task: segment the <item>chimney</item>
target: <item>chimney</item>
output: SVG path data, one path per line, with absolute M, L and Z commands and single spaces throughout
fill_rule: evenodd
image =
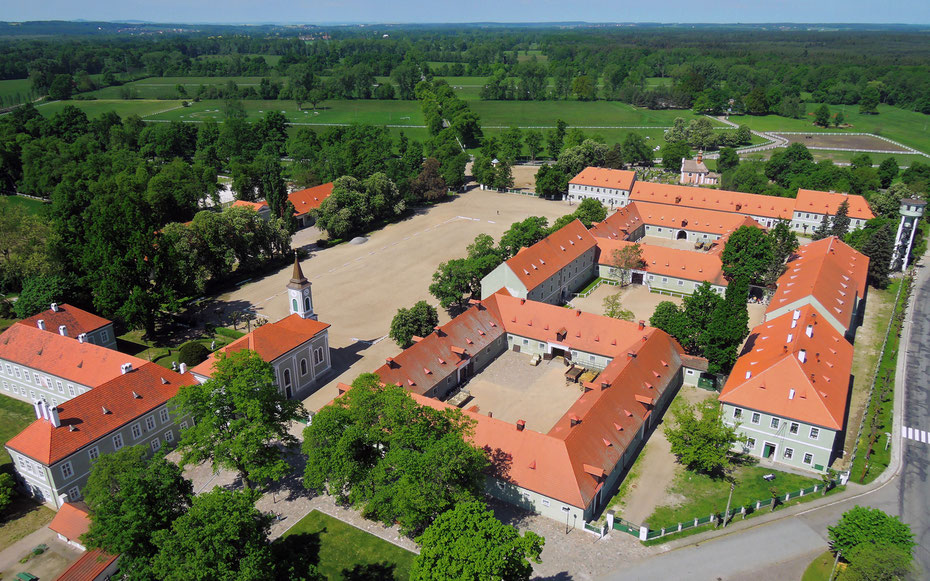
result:
M 813 325 L 808 324 L 806 328 L 806 334 L 809 338 L 812 337 L 813 333 Z
M 573 413 L 570 417 L 570 426 L 573 427 L 581 423 L 581 418 L 574 414 Z
M 493 417 L 493 412 L 491 411 L 488 412 L 488 417 L 491 418 Z
M 86 333 L 82 333 L 78 335 L 77 340 L 78 338 L 79 343 L 85 343 L 86 341 Z
M 125 374 L 131 371 L 132 371 L 132 363 L 125 363 L 121 365 L 121 374 Z
M 789 390 L 788 400 L 793 400 L 796 392 L 795 391 L 793 388 Z
M 50 309 L 54 312 L 58 312 L 59 310 L 59 308 L 58 303 L 53 302 L 52 304 L 51 302 Z
M 521 419 L 516 422 L 516 427 L 518 431 L 523 431 L 525 428 L 525 421 Z
M 68 336 L 67 328 L 65 325 L 61 325 L 58 327 L 58 331 L 60 335 L 66 337 Z
M 525 298 L 521 298 L 520 300 L 520 304 L 523 305 L 525 304 L 526 300 Z
M 582 312 L 580 309 L 576 309 L 576 317 L 580 317 L 580 316 Z
M 798 351 L 798 358 L 801 363 L 804 363 L 806 360 L 806 350 L 802 349 Z
M 645 321 L 643 320 L 639 320 L 638 323 L 638 330 L 642 331 L 645 327 Z
M 38 320 L 37 321 L 37 327 L 41 330 L 46 330 L 45 322 L 44 319 L 40 319 Z
M 47 419 L 47 413 L 46 404 L 44 400 L 39 399 L 34 402 L 34 407 L 37 419 Z
M 636 353 L 632 352 L 628 352 L 627 354 L 627 358 L 630 359 L 632 359 L 636 357 Z
M 414 343 L 418 343 L 423 340 L 423 337 L 417 336 L 418 335 L 414 335 L 412 336 L 411 337 L 411 341 Z
M 61 423 L 57 407 L 52 407 L 48 410 L 49 416 L 49 420 L 54 428 L 60 427 Z
M 183 375 L 187 372 L 187 364 L 182 362 L 179 366 L 179 373 Z

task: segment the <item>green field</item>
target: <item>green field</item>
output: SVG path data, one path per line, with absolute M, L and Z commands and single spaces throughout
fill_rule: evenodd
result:
M 752 129 L 760 131 L 841 132 L 858 132 L 871 133 L 889 138 L 926 153 L 930 152 L 930 116 L 886 105 L 879 105 L 877 115 L 860 115 L 857 106 L 835 106 L 830 106 L 832 114 L 843 111 L 847 123 L 852 126 L 848 128 L 820 128 L 813 125 L 812 116 L 808 115 L 809 119 L 792 119 L 775 115 L 759 116 L 731 116 L 730 121 L 747 125 Z M 816 103 L 807 103 L 807 112 L 813 112 L 821 105 Z
M 90 118 L 95 118 L 108 111 L 116 111 L 122 118 L 135 114 L 144 118 L 169 109 L 181 107 L 181 101 L 153 100 L 135 100 L 131 101 L 115 100 L 92 100 L 90 101 L 56 101 L 37 105 L 38 110 L 47 117 L 62 111 L 66 105 L 72 105 L 83 111 Z
M 2 196 L 0 199 L 3 201 L 3 205 L 17 206 L 21 207 L 28 212 L 37 215 L 44 216 L 50 207 L 50 205 L 37 200 L 20 196 Z
M 647 77 L 646 80 L 646 87 L 653 88 L 661 86 L 672 86 L 673 82 L 673 79 L 669 77 Z
M 30 100 L 31 95 L 32 83 L 29 79 L 15 79 L 11 80 L 0 80 L 0 106 L 9 106 Z
M 11 398 L 4 395 L 0 399 L 0 441 L 5 443 L 36 419 L 34 408 L 28 403 Z M 0 453 L 0 470 L 7 470 L 6 466 L 11 464 L 11 459 L 5 448 Z
M 255 54 L 245 54 L 237 56 L 253 58 L 258 57 L 262 57 L 268 65 L 272 67 L 276 66 L 281 59 L 281 55 Z M 201 55 L 196 58 L 196 60 L 231 60 L 236 55 L 226 54 L 220 54 L 218 55 Z
M 415 555 L 410 552 L 355 527 L 315 510 L 302 519 L 284 534 L 282 540 L 299 534 L 297 541 L 303 547 L 318 545 L 318 569 L 330 580 L 340 580 L 344 578 L 371 579 L 391 579 L 404 580 L 409 579 L 409 574 Z M 368 576 L 348 577 L 343 575 L 343 570 L 350 570 L 359 565 L 385 565 L 384 569 L 376 572 L 370 570 Z M 392 571 L 394 575 L 388 575 L 386 571 Z

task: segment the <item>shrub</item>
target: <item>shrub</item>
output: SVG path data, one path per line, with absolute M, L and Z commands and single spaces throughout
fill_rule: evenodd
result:
M 178 361 L 192 367 L 202 362 L 209 356 L 210 352 L 208 348 L 199 342 L 192 341 L 186 343 L 181 346 L 178 352 Z

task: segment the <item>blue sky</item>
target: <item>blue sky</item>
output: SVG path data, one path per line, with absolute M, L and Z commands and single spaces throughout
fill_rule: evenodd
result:
M 0 20 L 144 20 L 158 22 L 290 22 L 313 23 L 340 22 L 469 22 L 484 21 L 507 22 L 581 21 L 596 22 L 709 22 L 713 23 L 816 22 L 904 23 L 923 24 L 930 23 L 930 2 L 926 0 L 897 0 L 879 5 L 873 0 L 660 0 L 587 0 L 580 2 L 549 0 L 433 0 L 429 2 L 396 0 L 172 0 L 37 0 L 30 2 L 6 2 Z

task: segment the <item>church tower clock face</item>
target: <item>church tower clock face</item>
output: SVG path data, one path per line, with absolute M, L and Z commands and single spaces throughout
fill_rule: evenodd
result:
M 289 309 L 291 314 L 296 314 L 303 318 L 316 320 L 317 317 L 313 310 L 311 287 L 310 281 L 304 276 L 298 260 L 295 253 L 293 274 L 287 286 L 289 298 Z

